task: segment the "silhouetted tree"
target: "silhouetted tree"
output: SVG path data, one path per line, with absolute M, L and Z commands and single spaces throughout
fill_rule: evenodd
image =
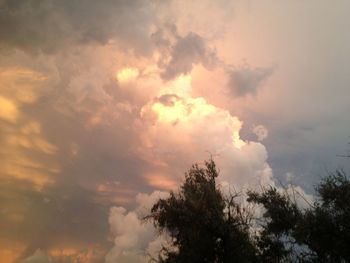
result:
M 235 200 L 240 194 L 225 196 L 216 183 L 218 172 L 214 162 L 210 160 L 202 167 L 195 165 L 185 174 L 185 180 L 177 192 L 171 192 L 169 198 L 157 200 L 146 219 L 152 221 L 154 225 L 161 233 L 165 232 L 170 238 L 170 243 L 164 245 L 155 261 L 161 263 L 215 263 L 240 262 L 350 262 L 350 182 L 343 172 L 337 171 L 322 180 L 316 188 L 317 198 L 308 208 L 300 208 L 293 197 L 288 192 L 272 187 L 266 188 L 258 192 L 249 190 L 247 201 L 263 207 L 263 214 L 253 220 L 252 213 L 246 210 L 244 206 Z
M 170 197 L 166 199 L 160 199 L 153 207 L 150 214 L 147 218 L 152 220 L 156 228 L 167 233 L 171 238 L 171 243 L 168 247 L 164 247 L 159 255 L 158 262 L 165 263 L 213 263 L 236 262 L 256 262 L 255 256 L 256 252 L 249 233 L 249 214 L 245 211 L 234 201 L 235 196 L 226 199 L 216 185 L 216 180 L 218 173 L 214 162 L 211 160 L 206 162 L 204 168 L 194 165 L 185 175 L 185 180 L 177 193 L 171 192 Z
M 261 193 L 253 192 L 248 193 L 248 201 L 262 205 L 265 209 L 262 219 L 262 231 L 256 236 L 258 249 L 260 253 L 259 261 L 266 262 L 337 262 L 350 262 L 350 182 L 342 171 L 337 171 L 323 179 L 316 189 L 318 199 L 308 209 L 300 209 L 292 198 L 287 194 L 278 192 L 276 188 L 269 188 Z

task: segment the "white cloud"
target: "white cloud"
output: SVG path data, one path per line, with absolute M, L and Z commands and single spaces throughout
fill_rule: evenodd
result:
M 254 126 L 252 130 L 253 132 L 257 137 L 258 141 L 262 141 L 268 137 L 268 132 L 267 128 L 262 125 L 257 125 L 255 126 Z
M 136 200 L 138 207 L 133 211 L 128 211 L 122 207 L 112 207 L 110 211 L 109 220 L 110 227 L 114 240 L 114 247 L 106 254 L 106 263 L 119 262 L 126 262 L 144 263 L 148 262 L 147 254 L 153 255 L 153 256 L 157 254 L 161 248 L 161 245 L 165 240 L 164 236 L 157 236 L 156 232 L 152 224 L 143 221 L 142 218 L 149 213 L 151 207 L 158 199 L 167 197 L 169 193 L 156 191 L 150 194 L 138 194 Z
M 264 146 L 257 142 L 243 141 L 240 137 L 240 130 L 243 124 L 237 117 L 233 116 L 227 111 L 210 104 L 203 98 L 180 97 L 175 95 L 168 94 L 160 97 L 152 103 L 145 106 L 142 112 L 145 120 L 142 135 L 143 143 L 138 149 L 143 158 L 152 162 L 155 168 L 147 177 L 151 185 L 162 186 L 163 181 L 180 181 L 184 172 L 191 164 L 209 158 L 211 154 L 217 162 L 221 172 L 220 180 L 224 180 L 238 187 L 263 184 L 272 184 L 272 171 L 267 162 L 267 152 Z M 163 184 L 167 186 L 172 184 Z

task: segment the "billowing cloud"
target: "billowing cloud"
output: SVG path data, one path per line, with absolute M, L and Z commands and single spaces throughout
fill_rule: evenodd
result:
M 153 225 L 143 221 L 143 217 L 148 214 L 152 206 L 158 199 L 167 197 L 170 193 L 164 192 L 156 191 L 149 195 L 145 194 L 138 194 L 136 198 L 137 206 L 134 211 L 126 211 L 126 209 L 122 207 L 112 207 L 110 211 L 109 222 L 114 241 L 114 246 L 108 253 L 106 256 L 106 263 L 119 262 L 126 262 L 144 263 L 148 262 L 150 256 L 156 256 L 156 253 L 161 250 L 161 245 L 166 239 L 162 236 L 158 237 Z
M 150 238 L 152 228 L 143 226 L 141 221 L 135 212 L 127 212 L 124 208 L 120 207 L 115 207 L 111 209 L 109 221 L 112 228 L 112 232 L 115 236 L 114 240 L 115 246 L 106 256 L 106 262 L 146 262 L 144 251 L 146 250 L 147 242 Z
M 217 160 L 220 170 L 219 182 L 224 192 L 228 192 L 233 186 L 237 189 L 257 188 L 274 184 L 271 169 L 267 163 L 267 153 L 265 148 L 261 143 L 240 140 L 240 130 L 243 124 L 237 117 L 231 116 L 229 112 L 211 105 L 203 98 L 182 97 L 178 95 L 165 93 L 144 106 L 141 111 L 142 123 L 140 129 L 144 132 L 141 134 L 142 142 L 135 152 L 152 165 L 152 169 L 143 175 L 149 184 L 155 188 L 168 190 L 176 188 L 182 180 L 184 171 L 193 163 L 212 157 Z M 166 192 L 160 192 L 156 191 L 150 195 L 140 193 L 136 198 L 138 205 L 135 210 L 128 211 L 122 207 L 111 208 L 109 221 L 115 245 L 106 256 L 106 262 L 147 262 L 146 254 L 157 255 L 163 243 L 167 241 L 162 237 L 157 237 L 152 225 L 148 224 L 142 224 L 142 214 L 147 214 L 156 200 L 167 196 Z
M 267 153 L 265 147 L 259 143 L 240 140 L 240 130 L 242 126 L 242 122 L 227 111 L 210 104 L 203 98 L 194 98 L 190 96 L 191 90 L 191 81 L 181 76 L 168 85 L 180 85 L 186 88 L 170 89 L 178 93 L 168 93 L 169 89 L 162 86 L 159 91 L 160 95 L 147 103 L 140 111 L 140 119 L 134 128 L 143 132 L 139 134 L 141 144 L 133 146 L 133 153 L 149 164 L 149 169 L 143 173 L 144 180 L 153 188 L 166 190 L 175 189 L 182 180 L 183 174 L 192 163 L 199 162 L 212 156 L 218 163 L 221 174 L 218 181 L 226 192 L 232 185 L 239 189 L 243 187 L 250 188 L 273 184 L 272 172 L 267 162 Z M 147 262 L 147 254 L 156 255 L 160 248 L 162 243 L 166 242 L 166 238 L 157 236 L 152 225 L 142 222 L 142 217 L 148 213 L 151 206 L 158 199 L 167 195 L 167 192 L 161 192 L 155 191 L 151 195 L 143 194 L 138 194 L 136 199 L 137 207 L 132 210 L 128 210 L 123 207 L 113 207 L 110 211 L 109 222 L 115 246 L 107 253 L 106 262 Z
M 164 94 L 143 108 L 142 115 L 146 122 L 142 136 L 143 143 L 138 150 L 144 158 L 154 163 L 156 169 L 146 174 L 147 181 L 155 187 L 168 189 L 175 186 L 177 181 L 181 180 L 182 174 L 191 164 L 205 159 L 211 156 L 218 160 L 222 175 L 220 179 L 240 187 L 256 184 L 272 183 L 272 172 L 267 162 L 267 153 L 265 147 L 259 143 L 240 140 L 240 130 L 243 124 L 237 117 L 231 116 L 229 112 L 210 104 L 203 98 L 180 97 L 173 94 Z
M 273 72 L 274 68 L 252 68 L 248 66 L 242 66 L 244 67 L 234 70 L 230 70 L 228 73 L 229 77 L 228 86 L 231 92 L 236 96 L 241 97 L 245 96 L 249 94 L 251 95 L 255 95 L 260 87 L 264 84 L 268 77 L 270 77 Z

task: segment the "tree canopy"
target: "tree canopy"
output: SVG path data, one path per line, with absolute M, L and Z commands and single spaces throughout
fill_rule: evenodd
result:
M 250 203 L 261 207 L 264 212 L 260 217 L 254 218 L 253 213 L 237 200 L 238 194 L 225 195 L 216 182 L 219 173 L 213 160 L 205 161 L 204 166 L 194 165 L 185 174 L 185 180 L 176 192 L 171 192 L 169 198 L 157 200 L 146 219 L 151 221 L 160 233 L 165 232 L 170 238 L 170 243 L 164 245 L 155 261 L 162 263 L 200 263 L 253 262 L 350 262 L 350 182 L 343 172 L 337 171 L 322 180 L 316 188 L 317 198 L 308 208 L 300 208 L 294 199 L 285 191 L 281 191 L 275 187 L 269 187 L 259 191 L 248 191 L 246 200 Z
M 261 193 L 251 192 L 248 193 L 248 201 L 263 205 L 265 212 L 263 215 L 263 229 L 259 234 L 257 238 L 257 245 L 261 254 L 261 257 L 264 262 L 270 262 L 274 259 L 283 260 L 299 262 L 350 262 L 350 181 L 342 171 L 337 171 L 322 180 L 316 188 L 317 200 L 306 209 L 300 209 L 290 196 L 280 193 L 275 188 L 271 188 Z

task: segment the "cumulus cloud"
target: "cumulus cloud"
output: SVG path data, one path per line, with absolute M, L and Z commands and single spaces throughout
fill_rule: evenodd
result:
M 220 175 L 217 180 L 226 194 L 234 187 L 237 189 L 258 188 L 262 186 L 274 185 L 272 171 L 267 162 L 267 152 L 264 146 L 260 143 L 241 140 L 239 133 L 243 123 L 227 111 L 210 104 L 203 98 L 196 98 L 165 93 L 151 101 L 141 109 L 142 125 L 138 128 L 142 129 L 142 144 L 134 151 L 152 165 L 151 169 L 144 175 L 148 183 L 155 188 L 168 190 L 177 188 L 183 178 L 183 174 L 188 168 L 192 164 L 212 156 L 217 162 L 220 169 Z M 150 209 L 157 199 L 167 197 L 169 193 L 156 191 L 149 195 L 145 194 L 138 194 L 136 198 L 137 208 L 128 211 L 123 207 L 111 207 L 109 220 L 111 231 L 114 237 L 114 246 L 106 256 L 106 262 L 146 262 L 146 254 L 156 255 L 160 250 L 162 243 L 166 242 L 166 236 L 156 237 L 153 226 L 149 224 L 142 224 L 142 215 L 149 213 Z
M 138 194 L 136 198 L 137 206 L 134 211 L 128 211 L 123 207 L 113 207 L 110 209 L 109 222 L 114 241 L 114 246 L 108 253 L 106 256 L 106 263 L 119 262 L 126 262 L 144 263 L 148 262 L 147 254 L 154 256 L 161 248 L 161 244 L 166 239 L 162 236 L 158 237 L 152 225 L 142 221 L 143 216 L 148 214 L 153 204 L 160 198 L 166 198 L 170 193 L 165 192 L 156 191 L 150 194 Z
M 258 90 L 271 75 L 275 69 L 271 68 L 252 68 L 248 66 L 244 66 L 241 68 L 228 71 L 229 80 L 228 83 L 228 87 L 232 94 L 238 97 L 243 97 L 247 95 L 255 95 Z
M 149 183 L 155 187 L 169 189 L 176 185 L 185 170 L 193 163 L 206 159 L 211 155 L 217 158 L 221 173 L 220 180 L 229 182 L 231 184 L 239 187 L 273 183 L 271 169 L 267 163 L 267 151 L 261 143 L 245 141 L 239 138 L 242 123 L 237 117 L 233 116 L 227 111 L 210 104 L 203 98 L 181 97 L 170 94 L 164 94 L 143 108 L 142 115 L 145 120 L 142 137 L 143 143 L 138 150 L 145 159 L 152 161 L 156 168 L 152 171 L 145 175 Z
M 136 262 L 143 262 L 145 257 L 144 252 L 146 248 L 147 242 L 149 240 L 153 230 L 149 227 L 143 226 L 141 221 L 135 212 L 127 212 L 124 208 L 120 207 L 113 207 L 110 212 L 109 222 L 111 226 L 111 232 L 115 235 L 114 242 L 116 246 L 107 254 L 106 258 L 106 262 L 117 262 L 131 260 L 136 260 Z

